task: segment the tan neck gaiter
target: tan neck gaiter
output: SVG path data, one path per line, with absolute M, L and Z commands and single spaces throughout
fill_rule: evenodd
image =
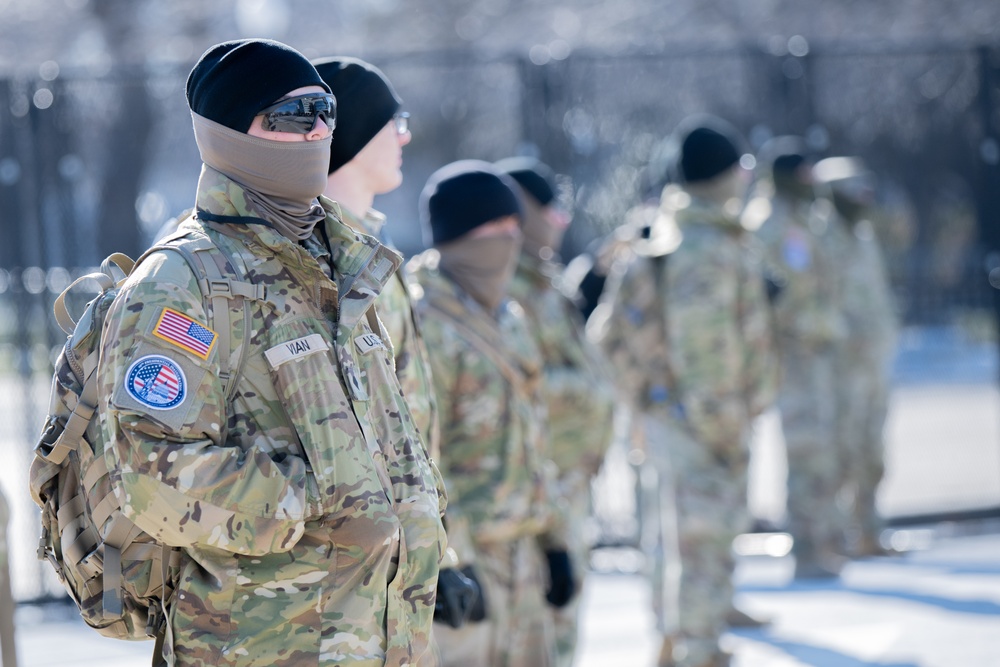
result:
M 526 195 L 521 198 L 523 212 L 521 228 L 524 235 L 523 251 L 534 257 L 549 261 L 558 253 L 564 231 L 555 227 L 546 217 L 545 208 L 538 204 L 530 195 Z
M 311 235 L 316 224 L 325 219 L 325 213 L 317 198 L 325 189 L 331 137 L 319 141 L 283 142 L 264 139 L 236 131 L 192 112 L 195 137 L 203 162 L 244 187 L 248 205 L 281 234 L 294 241 L 304 240 Z
M 500 304 L 506 295 L 509 284 L 515 270 L 521 246 L 521 238 L 509 235 L 483 237 L 461 238 L 436 248 L 440 254 L 439 268 L 453 279 L 479 303 L 492 313 Z
M 748 190 L 748 183 L 744 178 L 743 171 L 736 166 L 708 180 L 687 184 L 683 188 L 693 196 L 723 206 L 741 206 Z

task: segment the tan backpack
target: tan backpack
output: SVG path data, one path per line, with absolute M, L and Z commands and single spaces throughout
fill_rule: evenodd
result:
M 163 583 L 171 581 L 180 562 L 180 551 L 161 545 L 123 516 L 110 482 L 105 451 L 107 444 L 98 413 L 97 369 L 105 317 L 125 281 L 115 277 L 114 266 L 126 277 L 152 252 L 167 250 L 180 253 L 199 280 L 211 327 L 219 333 L 220 377 L 230 399 L 240 371 L 239 359 L 231 359 L 231 333 L 236 316 L 248 317 L 248 299 L 264 299 L 264 287 L 245 281 L 246 266 L 238 266 L 244 276 L 224 275 L 220 266 L 229 268 L 237 263 L 235 252 L 222 252 L 206 235 L 190 230 L 179 232 L 145 253 L 136 263 L 121 253 L 112 254 L 102 263 L 101 270 L 78 279 L 55 300 L 54 315 L 69 338 L 56 362 L 48 413 L 30 469 L 29 484 L 33 499 L 41 509 L 41 536 L 37 557 L 50 562 L 88 624 L 105 636 L 122 639 L 162 638 L 172 587 Z M 95 281 L 101 289 L 78 320 L 74 320 L 66 307 L 66 295 L 83 281 Z M 230 307 L 230 299 L 242 300 L 242 311 Z M 235 357 L 250 343 L 244 339 Z

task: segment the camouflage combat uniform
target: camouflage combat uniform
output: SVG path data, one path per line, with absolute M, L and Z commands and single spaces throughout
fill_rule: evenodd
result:
M 788 464 L 787 499 L 788 528 L 795 541 L 795 551 L 799 572 L 806 573 L 815 566 L 831 567 L 830 559 L 839 544 L 843 517 L 836 507 L 835 498 L 840 476 L 840 464 L 835 438 L 836 413 L 835 379 L 838 372 L 836 350 L 847 332 L 839 304 L 838 273 L 843 273 L 831 253 L 832 238 L 828 216 L 812 201 L 775 197 L 771 201 L 771 214 L 756 232 L 765 247 L 768 270 L 777 288 L 773 300 L 772 315 L 781 372 L 778 399 Z
M 384 287 L 376 302 L 376 309 L 392 343 L 397 375 L 411 413 L 433 460 L 437 461 L 440 435 L 438 424 L 437 409 L 427 352 L 413 309 L 404 271 L 400 270 Z M 341 217 L 345 223 L 356 230 L 378 238 L 386 219 L 379 213 L 370 209 L 364 218 L 359 219 L 340 207 Z
M 109 435 L 109 466 L 123 513 L 144 531 L 184 552 L 171 611 L 166 654 L 175 665 L 430 665 L 429 643 L 438 566 L 445 543 L 435 471 L 409 419 L 382 330 L 369 308 L 399 262 L 398 255 L 328 216 L 326 224 L 333 256 L 316 235 L 297 245 L 264 225 L 185 221 L 179 231 L 209 236 L 220 249 L 214 261 L 230 261 L 267 292 L 237 319 L 231 338 L 243 368 L 230 398 L 222 394 L 217 350 L 196 276 L 178 254 L 161 250 L 137 267 L 108 315 L 99 373 L 103 426 Z M 197 208 L 218 216 L 251 216 L 239 185 L 206 167 L 199 185 Z M 163 327 L 166 315 L 187 324 L 181 333 Z M 250 327 L 249 344 L 241 350 L 244 331 L 240 320 Z
M 685 197 L 675 210 L 665 193 L 663 211 L 646 242 L 636 243 L 636 254 L 609 291 L 611 310 L 601 339 L 617 371 L 616 378 L 642 416 L 649 454 L 662 504 L 659 517 L 650 517 L 659 547 L 653 554 L 653 600 L 660 632 L 687 650 L 673 651 L 676 665 L 703 665 L 714 659 L 732 601 L 732 539 L 747 526 L 746 494 L 751 422 L 768 406 L 773 390 L 773 361 L 764 284 L 758 254 L 738 220 L 712 204 Z M 684 239 L 676 246 L 678 230 Z
M 612 437 L 612 416 L 616 396 L 602 353 L 584 337 L 583 323 L 578 310 L 554 285 L 559 275 L 559 265 L 522 252 L 509 292 L 510 296 L 524 308 L 530 328 L 541 349 L 544 366 L 542 390 L 548 414 L 549 456 L 558 468 L 556 490 L 567 506 L 572 565 L 580 580 L 589 565 L 589 545 L 586 540 L 588 518 L 590 514 L 590 481 L 598 472 Z M 575 648 L 580 595 L 568 605 L 554 611 L 557 645 L 560 665 L 571 665 Z
M 884 261 L 871 223 L 865 219 L 853 224 L 835 214 L 831 222 L 835 241 L 833 246 L 841 272 L 840 302 L 848 333 L 837 348 L 836 396 L 837 400 L 836 438 L 841 460 L 840 490 L 843 498 L 849 499 L 846 523 L 847 547 L 860 556 L 879 552 L 878 537 L 883 525 L 876 511 L 876 492 L 884 472 L 883 456 L 884 452 L 883 433 L 888 407 L 891 373 L 898 333 L 898 324 Z
M 472 543 L 459 548 L 462 562 L 473 562 L 484 589 L 488 620 L 455 630 L 438 624 L 434 630 L 445 664 L 490 667 L 545 667 L 554 664 L 554 641 L 545 599 L 545 574 L 540 547 L 566 548 L 565 534 L 555 532 L 556 518 L 545 470 L 540 387 L 542 360 L 519 305 L 511 300 L 501 305 L 495 318 L 436 268 L 437 251 L 430 250 L 412 260 L 408 267 L 416 283 L 416 307 L 425 332 L 441 419 L 441 464 L 449 496 L 448 525 L 468 526 Z

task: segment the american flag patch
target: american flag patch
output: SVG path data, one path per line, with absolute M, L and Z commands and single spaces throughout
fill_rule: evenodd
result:
M 158 321 L 152 332 L 157 337 L 192 353 L 203 359 L 207 360 L 217 337 L 217 333 L 183 314 L 170 308 L 164 308 Z

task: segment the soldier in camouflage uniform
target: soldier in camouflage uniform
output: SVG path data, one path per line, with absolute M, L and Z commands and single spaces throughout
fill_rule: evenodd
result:
M 772 319 L 781 370 L 778 399 L 788 464 L 787 497 L 787 526 L 793 538 L 797 578 L 835 577 L 843 563 L 838 554 L 844 517 L 835 504 L 840 475 L 840 462 L 835 435 L 837 404 L 834 386 L 838 370 L 836 351 L 847 333 L 838 298 L 839 275 L 844 269 L 832 254 L 832 235 L 827 214 L 815 200 L 811 171 L 812 163 L 804 143 L 796 137 L 778 137 L 761 148 L 759 163 L 766 175 L 757 194 L 770 205 L 747 208 L 767 213 L 756 232 L 766 249 L 766 261 L 772 286 Z
M 653 600 L 659 629 L 665 636 L 658 664 L 687 667 L 716 667 L 729 664 L 729 656 L 717 646 L 732 605 L 732 540 L 749 525 L 746 498 L 751 423 L 769 404 L 773 390 L 773 364 L 764 281 L 753 241 L 741 226 L 739 217 L 749 177 L 739 162 L 740 138 L 729 125 L 710 116 L 687 119 L 675 132 L 677 174 L 683 188 L 665 188 L 659 215 L 647 240 L 636 244 L 635 256 L 608 291 L 612 306 L 600 337 L 618 371 L 617 378 L 643 418 L 650 457 L 658 477 L 662 502 L 658 528 L 665 553 L 655 563 Z
M 542 390 L 547 408 L 551 458 L 558 468 L 557 491 L 567 505 L 571 554 L 574 571 L 582 573 L 588 568 L 590 546 L 586 540 L 591 501 L 590 484 L 600 467 L 612 437 L 612 418 L 616 395 L 603 355 L 584 335 L 583 321 L 577 307 L 555 287 L 563 268 L 558 262 L 558 250 L 570 217 L 558 204 L 551 169 L 532 158 L 509 158 L 496 163 L 497 168 L 512 177 L 519 186 L 524 212 L 521 227 L 524 240 L 509 294 L 524 308 L 528 323 L 541 349 L 544 367 Z M 576 643 L 579 600 L 578 595 L 572 604 L 553 610 L 559 665 L 565 667 L 572 666 Z
M 401 260 L 398 255 L 340 222 L 317 198 L 325 187 L 332 113 L 327 87 L 309 61 L 291 48 L 268 40 L 240 40 L 216 45 L 204 54 L 189 75 L 187 94 L 203 164 L 194 214 L 166 243 L 211 240 L 206 262 L 247 278 L 229 306 L 239 317 L 230 317 L 214 287 L 175 252 L 155 250 L 132 273 L 108 314 L 98 373 L 109 470 L 124 515 L 161 542 L 180 549 L 181 561 L 169 610 L 164 655 L 171 665 L 433 665 L 429 645 L 437 575 L 445 541 L 435 470 L 408 415 L 382 327 L 371 306 Z
M 485 620 L 477 614 L 460 631 L 434 626 L 445 664 L 467 667 L 542 667 L 554 664 L 554 638 L 546 604 L 564 605 L 573 595 L 574 585 L 563 526 L 558 526 L 547 479 L 544 434 L 544 403 L 541 392 L 543 362 L 522 308 L 505 295 L 517 261 L 521 239 L 519 229 L 520 207 L 513 182 L 485 162 L 466 160 L 443 167 L 432 175 L 421 196 L 421 218 L 430 230 L 433 248 L 413 259 L 408 268 L 417 282 L 417 306 L 425 331 L 441 418 L 441 464 L 449 495 L 448 528 L 458 524 L 469 527 L 471 544 L 463 545 L 462 562 L 473 562 L 485 596 Z M 550 582 L 546 585 L 546 560 Z
M 331 57 L 312 62 L 338 100 L 337 127 L 331 146 L 331 158 L 325 195 L 339 204 L 343 221 L 356 230 L 386 241 L 384 215 L 372 208 L 374 196 L 394 191 L 402 182 L 402 147 L 409 143 L 408 114 L 401 111 L 401 101 L 389 81 L 379 69 L 359 59 L 347 57 Z M 438 438 L 436 409 L 426 352 L 415 321 L 403 272 L 398 272 L 378 297 L 376 306 L 393 344 L 397 373 L 412 413 L 431 453 L 435 454 Z
M 384 239 L 385 216 L 372 208 L 374 196 L 392 191 L 402 183 L 402 147 L 409 143 L 408 114 L 401 111 L 401 101 L 389 81 L 379 69 L 360 59 L 348 57 L 329 57 L 312 62 L 337 99 L 337 127 L 331 146 L 331 155 L 325 195 L 338 203 L 342 220 L 357 231 Z M 440 438 L 429 360 L 412 305 L 403 271 L 397 271 L 376 300 L 376 308 L 392 343 L 396 373 L 416 425 L 433 460 L 438 459 Z M 446 590 L 457 585 L 475 596 L 474 584 L 456 571 L 444 573 L 439 581 L 438 614 L 447 616 L 449 602 L 464 599 L 465 590 Z M 454 550 L 449 550 L 444 565 L 454 568 L 458 563 Z M 462 618 L 465 609 L 456 610 L 457 618 Z
M 840 457 L 840 496 L 848 501 L 844 545 L 853 556 L 880 555 L 886 553 L 878 540 L 883 524 L 876 510 L 876 492 L 884 472 L 884 452 L 883 433 L 887 414 L 892 365 L 898 333 L 898 322 L 885 266 L 874 229 L 868 219 L 874 197 L 874 177 L 859 158 L 837 157 L 820 160 L 813 169 L 817 184 L 832 201 L 831 223 L 832 243 L 840 273 L 840 305 L 848 333 L 836 350 L 836 393 L 837 414 L 835 435 Z

